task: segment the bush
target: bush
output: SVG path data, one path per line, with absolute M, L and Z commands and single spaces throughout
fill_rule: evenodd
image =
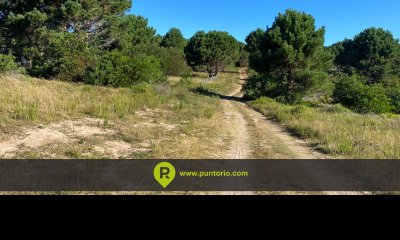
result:
M 144 82 L 151 83 L 156 82 L 162 79 L 162 73 L 161 66 L 157 58 L 150 56 L 140 56 L 130 57 L 118 51 L 113 51 L 105 55 L 97 64 L 94 71 L 89 78 L 87 82 L 98 85 L 110 85 L 116 87 L 128 87 L 140 82 Z
M 45 29 L 41 29 L 36 31 L 36 40 L 34 44 L 28 48 L 24 49 L 24 55 L 28 58 L 32 60 L 32 66 L 28 69 L 28 73 L 32 76 L 50 79 L 51 78 L 56 78 L 60 74 L 62 62 L 62 58 L 65 51 L 68 50 L 68 46 L 63 46 L 66 44 L 66 40 L 70 38 L 75 34 L 71 33 L 59 33 L 55 31 L 49 31 Z
M 60 60 L 60 71 L 57 78 L 61 80 L 77 82 L 83 82 L 87 77 L 90 71 L 92 71 L 95 66 L 96 62 L 96 57 L 103 53 L 95 48 L 89 48 L 82 37 L 74 36 L 69 39 L 64 40 L 65 43 L 62 44 L 63 48 L 63 56 Z
M 393 111 L 398 114 L 400 114 L 400 87 L 396 87 L 388 90 L 389 92 L 389 96 L 391 100 L 392 106 L 393 104 Z
M 285 100 L 289 103 L 299 103 L 303 101 L 306 95 L 314 97 L 314 101 L 322 101 L 328 99 L 333 92 L 329 90 L 331 81 L 328 74 L 321 70 L 301 70 L 295 72 L 293 77 L 296 83 L 293 89 L 288 91 L 284 93 Z M 320 96 L 317 98 L 316 96 Z M 287 85 L 287 83 L 284 84 Z
M 187 65 L 186 61 L 185 56 L 182 50 L 175 48 L 165 48 L 161 50 L 162 52 L 161 60 L 161 65 L 165 75 L 176 76 L 181 76 L 186 75 L 186 74 L 191 72 L 191 68 Z
M 148 83 L 143 82 L 132 86 L 131 88 L 133 93 L 140 94 L 144 94 L 153 92 L 154 88 L 154 86 Z
M 252 100 L 257 98 L 260 96 L 265 95 L 265 84 L 261 76 L 257 74 L 253 74 L 255 75 L 251 75 L 244 85 L 244 94 L 245 92 L 244 98 Z
M 345 107 L 340 104 L 336 104 L 334 105 L 326 105 L 320 106 L 320 108 L 323 112 L 332 113 L 347 113 L 351 112 L 351 110 Z
M 237 60 L 239 61 L 235 63 L 236 67 L 249 67 L 249 58 L 250 54 L 246 51 L 243 49 L 242 49 L 239 60 Z
M 248 99 L 254 99 L 267 96 L 272 98 L 276 98 L 284 94 L 283 88 L 281 84 L 282 84 L 282 81 L 279 81 L 280 79 L 270 74 L 252 74 L 244 86 L 245 98 Z
M 286 83 L 285 76 L 279 76 L 275 74 L 265 74 L 257 75 L 257 74 L 251 76 L 244 86 L 245 96 L 246 99 L 255 99 L 261 97 L 268 97 L 276 99 L 278 102 L 287 103 L 293 103 L 298 102 L 301 98 L 302 94 L 296 92 L 293 94 L 288 94 Z
M 277 74 L 269 73 L 271 74 L 252 75 L 246 83 L 244 88 L 245 92 L 245 97 L 248 99 L 253 99 L 265 96 L 277 99 L 280 102 L 293 104 L 294 103 L 298 103 L 302 101 L 305 95 L 311 91 L 315 91 L 322 92 L 326 95 L 330 95 L 330 93 L 327 89 L 329 84 L 329 76 L 322 71 L 312 70 L 305 71 L 299 71 L 294 73 L 293 76 L 297 83 L 289 92 L 287 77 Z M 320 87 L 315 87 L 315 85 L 319 85 Z
M 32 76 L 47 78 L 56 78 L 60 80 L 68 81 L 81 82 L 85 80 L 90 70 L 93 70 L 96 61 L 96 57 L 98 53 L 98 49 L 94 48 L 89 48 L 84 35 L 79 33 L 60 33 L 52 31 L 48 32 L 44 30 L 39 41 L 41 46 L 40 48 L 32 48 L 26 51 L 27 55 L 31 56 L 33 65 L 29 72 Z
M 357 76 L 347 77 L 349 76 L 342 76 L 337 83 L 333 93 L 333 97 L 336 102 L 340 103 L 349 108 L 357 112 L 362 113 L 384 113 L 391 112 L 392 108 L 391 99 L 387 95 L 385 88 L 379 84 L 371 85 L 366 85 L 365 79 Z
M 24 71 L 23 68 L 19 67 L 17 63 L 14 62 L 14 60 L 13 56 L 0 54 L 0 73 L 11 72 L 16 72 L 21 73 Z

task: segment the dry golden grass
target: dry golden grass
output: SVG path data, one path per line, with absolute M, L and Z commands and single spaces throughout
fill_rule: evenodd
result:
M 156 145 L 153 155 L 155 157 L 159 157 L 165 159 L 175 158 L 184 159 L 224 159 L 224 153 L 223 149 L 227 148 L 230 141 L 226 136 L 222 136 L 219 134 L 224 126 L 223 125 L 223 121 L 219 120 L 222 118 L 221 113 L 217 113 L 208 119 L 196 119 L 190 124 L 181 129 L 182 134 L 173 136 L 167 141 L 163 141 Z
M 400 159 L 400 115 L 362 115 L 353 113 L 339 106 L 331 107 L 327 106 L 318 108 L 299 105 L 297 106 L 290 106 L 278 103 L 271 99 L 265 98 L 261 98 L 257 100 L 249 103 L 253 107 L 267 116 L 284 124 L 292 132 L 297 135 L 307 139 L 322 152 L 337 156 L 342 156 L 351 158 L 378 159 Z
M 121 89 L 92 86 L 55 81 L 49 81 L 36 79 L 24 76 L 12 77 L 3 75 L 0 79 L 0 123 L 14 120 L 37 121 L 51 121 L 57 119 L 69 117 L 79 117 L 85 115 L 102 118 L 115 118 L 122 117 L 127 114 L 134 114 L 136 110 L 146 107 L 153 108 L 160 106 L 166 98 L 160 94 L 156 94 L 156 90 L 152 86 L 144 84 L 131 88 L 119 88 Z
M 115 133 L 108 135 L 95 135 L 88 137 L 74 137 L 72 142 L 50 144 L 36 149 L 22 148 L 12 157 L 19 158 L 109 158 L 113 156 L 109 151 L 100 152 L 94 151 L 108 141 L 122 142 L 130 145 L 134 149 L 126 158 L 197 158 L 218 157 L 217 149 L 228 141 L 221 141 L 217 131 L 222 125 L 217 116 L 222 109 L 218 98 L 196 94 L 191 90 L 203 85 L 194 81 L 180 81 L 176 78 L 171 82 L 152 85 L 148 84 L 141 84 L 128 88 L 111 88 L 55 81 L 42 80 L 20 75 L 0 76 L 0 142 L 11 138 L 26 137 L 26 132 L 41 128 L 47 128 L 51 123 L 88 118 L 98 119 L 100 123 L 97 127 L 103 129 L 110 129 Z M 232 81 L 220 81 L 206 85 L 212 89 L 223 89 L 233 85 Z M 223 79 L 229 79 L 222 73 Z M 219 140 L 221 145 L 215 145 Z
M 228 94 L 232 92 L 237 87 L 236 84 L 241 81 L 240 80 L 239 70 L 235 71 L 237 72 L 231 71 L 233 72 L 220 73 L 217 80 L 212 82 L 206 82 L 203 80 L 207 78 L 207 73 L 199 72 L 195 72 L 191 80 L 198 85 L 199 85 L 215 93 L 222 94 Z

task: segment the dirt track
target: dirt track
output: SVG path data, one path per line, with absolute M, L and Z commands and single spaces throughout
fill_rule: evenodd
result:
M 243 84 L 237 84 L 237 88 L 230 94 L 221 100 L 224 108 L 224 111 L 226 131 L 229 132 L 233 139 L 230 148 L 226 155 L 227 159 L 269 158 L 312 159 L 317 159 L 326 158 L 323 154 L 316 152 L 303 141 L 290 135 L 282 126 L 266 118 L 260 113 L 250 108 L 244 103 L 240 101 L 243 95 L 241 90 Z

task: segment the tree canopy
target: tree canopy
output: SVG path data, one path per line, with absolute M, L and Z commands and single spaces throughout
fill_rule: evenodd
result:
M 163 37 L 157 34 L 155 29 L 149 26 L 147 18 L 127 13 L 132 4 L 132 0 L 65 0 L 51 1 L 47 0 L 19 1 L 13 1 L 0 1 L 0 53 L 6 54 L 1 58 L 7 60 L 14 59 L 25 67 L 30 75 L 51 79 L 55 78 L 70 81 L 83 81 L 91 83 L 119 86 L 126 86 L 140 80 L 153 81 L 163 79 L 157 73 L 179 75 L 187 74 L 188 68 L 184 54 L 184 48 L 187 43 L 179 29 L 173 28 Z M 3 67 L 6 71 L 9 67 Z
M 398 63 L 400 50 L 399 41 L 393 37 L 392 33 L 381 28 L 369 28 L 357 35 L 351 40 L 346 40 L 333 45 L 331 48 L 336 54 L 335 63 L 342 67 L 347 73 L 351 73 L 354 71 L 368 78 L 369 83 L 380 82 L 386 75 L 398 75 L 399 73 Z
M 30 57 L 24 51 L 25 48 L 34 46 L 37 38 L 41 36 L 46 32 L 52 31 L 68 33 L 77 32 L 84 32 L 86 43 L 101 45 L 111 40 L 104 36 L 107 31 L 106 27 L 111 18 L 121 16 L 131 5 L 131 0 L 106 0 L 102 1 L 90 0 L 60 0 L 56 1 L 44 0 L 20 1 L 10 0 L 0 2 L 0 27 L 1 35 L 7 46 L 3 51 L 10 51 L 20 56 Z
M 183 51 L 187 43 L 187 41 L 184 37 L 181 31 L 177 28 L 171 28 L 165 35 L 162 40 L 161 42 L 161 46 L 163 47 L 170 48 L 175 48 L 179 49 Z
M 261 59 L 262 63 L 258 71 L 263 72 L 272 70 L 285 72 L 290 75 L 290 73 L 297 68 L 307 68 L 312 64 L 318 51 L 322 50 L 324 43 L 324 36 L 325 32 L 324 28 L 316 29 L 314 18 L 310 15 L 292 10 L 288 10 L 283 14 L 279 14 L 271 28 L 268 28 L 264 35 L 261 35 L 260 29 L 247 38 L 256 38 L 249 43 L 253 44 L 248 47 L 260 50 L 262 57 Z
M 11 54 L 28 69 L 29 73 L 33 75 L 47 78 L 58 77 L 67 80 L 81 81 L 85 76 L 86 72 L 92 68 L 99 51 L 110 49 L 114 47 L 118 39 L 115 33 L 121 29 L 114 31 L 115 23 L 124 19 L 125 13 L 131 6 L 131 0 L 106 0 L 102 1 L 92 0 L 60 0 L 56 1 L 44 0 L 21 1 L 14 0 L 0 1 L 0 36 L 1 52 Z
M 262 63 L 263 65 L 262 58 L 261 48 L 266 32 L 262 29 L 257 29 L 249 34 L 246 38 L 246 46 L 245 48 L 248 53 L 250 53 L 249 58 L 249 62 L 250 66 L 254 69 L 262 69 Z
M 206 72 L 208 72 L 210 77 L 215 76 L 221 71 L 229 64 L 237 62 L 240 56 L 240 46 L 237 40 L 227 32 L 219 31 L 211 31 L 207 33 L 203 31 L 199 31 L 189 40 L 188 44 L 185 49 L 186 56 L 188 61 L 188 64 L 193 67 L 203 67 Z
M 312 78 L 304 76 L 304 71 L 319 67 L 323 56 L 324 46 L 324 38 L 325 28 L 316 29 L 314 18 L 310 15 L 289 9 L 283 14 L 279 14 L 276 18 L 272 26 L 265 31 L 259 29 L 253 32 L 246 38 L 247 48 L 250 53 L 250 66 L 261 74 L 276 75 L 267 77 L 270 80 L 282 79 L 278 82 L 273 84 L 280 94 L 285 94 L 291 98 L 294 94 L 306 91 L 311 84 Z

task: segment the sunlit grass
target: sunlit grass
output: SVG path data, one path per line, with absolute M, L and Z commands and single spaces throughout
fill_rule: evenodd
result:
M 278 103 L 274 100 L 266 98 L 261 98 L 248 104 L 267 116 L 284 124 L 293 133 L 309 140 L 314 145 L 323 152 L 339 156 L 343 156 L 353 158 L 361 158 L 374 159 L 372 158 L 396 159 L 400 158 L 400 115 L 362 115 L 354 113 L 340 106 L 311 107 L 300 105 L 294 106 L 290 106 Z
M 0 141 L 6 141 L 11 138 L 23 138 L 27 131 L 48 126 L 53 123 L 68 120 L 91 118 L 99 119 L 99 128 L 112 128 L 116 134 L 104 136 L 95 136 L 88 138 L 80 138 L 75 142 L 44 146 L 39 149 L 22 148 L 13 157 L 25 159 L 50 158 L 107 158 L 109 155 L 93 151 L 94 146 L 100 146 L 105 141 L 123 141 L 136 148 L 137 145 L 145 143 L 149 151 L 133 153 L 129 158 L 206 158 L 217 152 L 221 146 L 214 143 L 219 139 L 218 130 L 221 126 L 220 116 L 222 107 L 218 98 L 206 96 L 191 91 L 202 84 L 195 80 L 183 81 L 176 77 L 175 81 L 152 84 L 143 83 L 127 88 L 113 88 L 39 79 L 29 77 L 21 75 L 6 75 L 0 77 Z M 228 88 L 234 83 L 228 81 L 218 82 L 206 84 L 209 88 L 220 89 Z M 142 117 L 141 113 L 150 113 Z M 222 79 L 229 78 L 222 74 Z M 167 130 L 171 126 L 174 130 Z M 222 145 L 227 143 L 222 141 Z

